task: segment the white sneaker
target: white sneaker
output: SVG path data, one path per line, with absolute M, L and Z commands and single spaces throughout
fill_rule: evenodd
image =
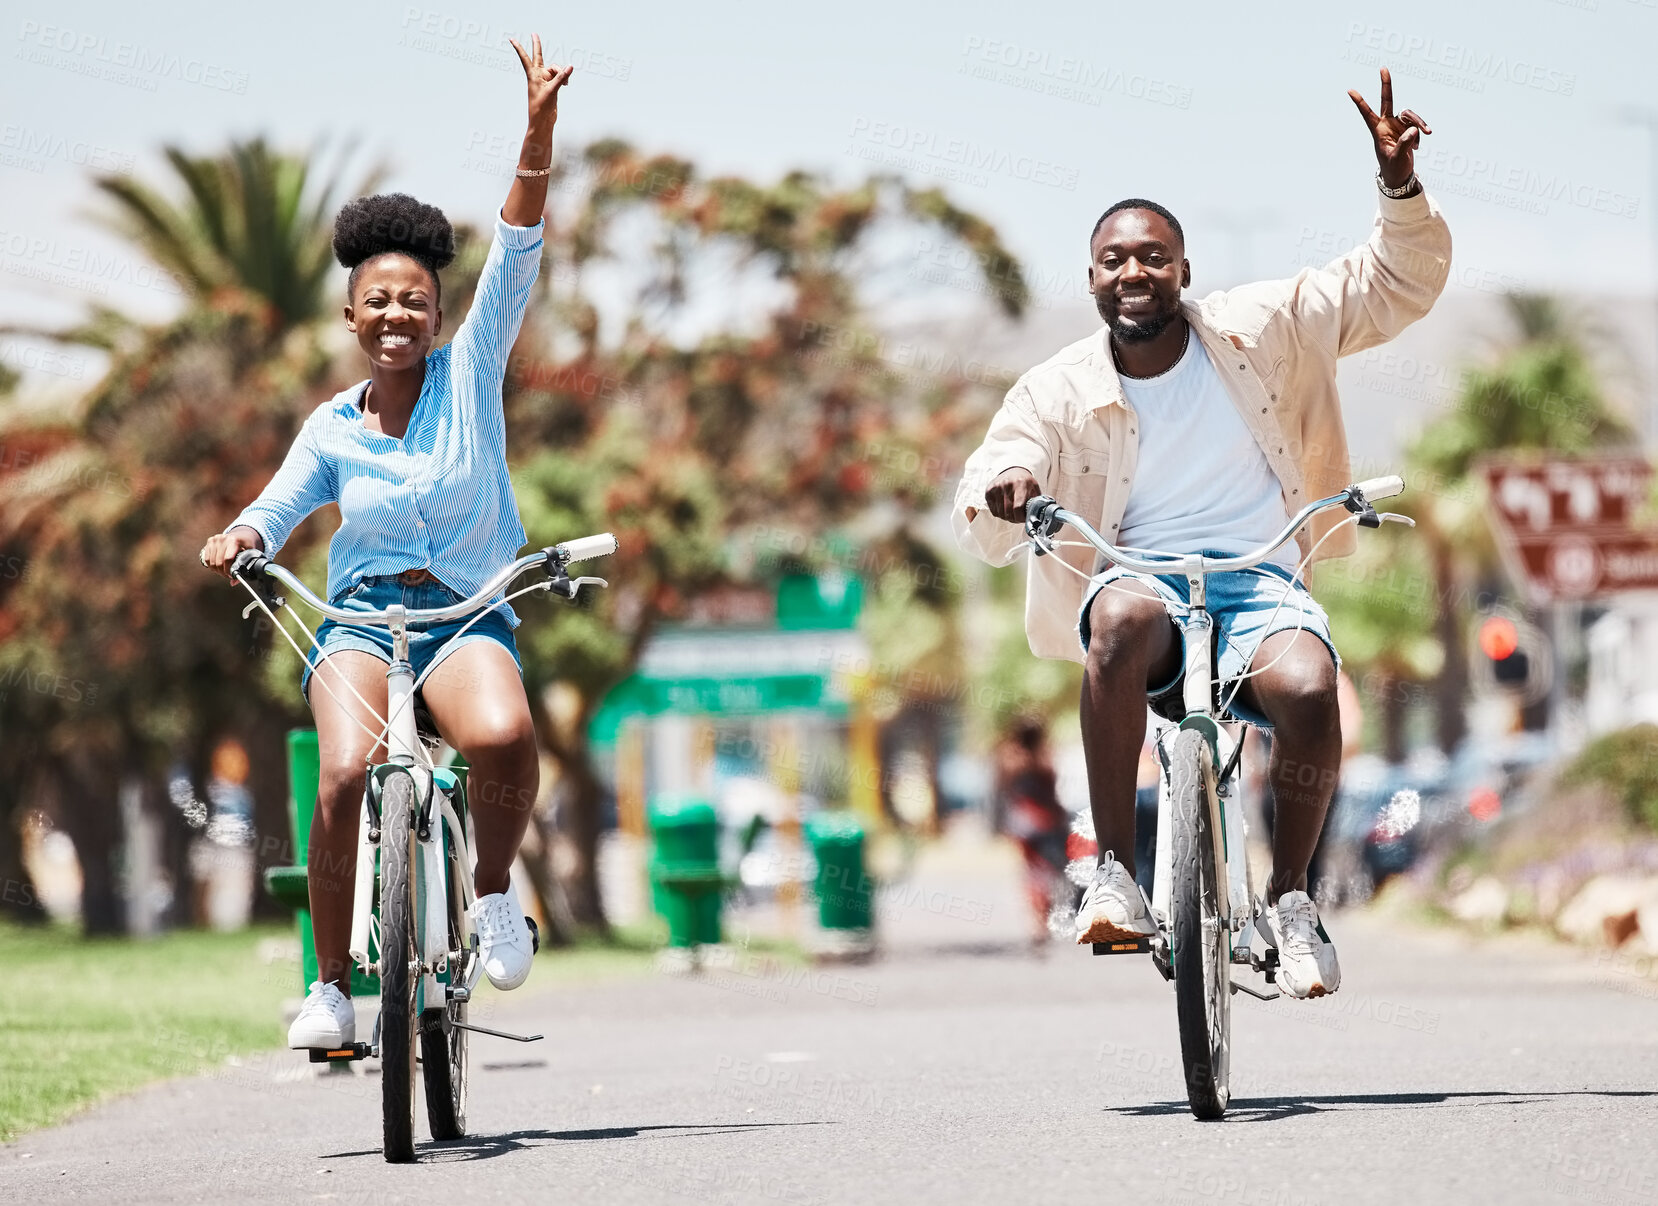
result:
M 1108 851 L 1087 888 L 1076 919 L 1076 943 L 1086 944 L 1136 940 L 1154 935 L 1157 931 L 1144 896 L 1134 878 Z
M 295 1049 L 323 1048 L 332 1050 L 346 1047 L 355 1043 L 355 1012 L 351 1001 L 334 983 L 317 981 L 311 984 L 306 998 L 288 1033 L 289 1047 Z
M 471 910 L 471 923 L 479 938 L 480 955 L 486 975 L 497 989 L 510 990 L 520 986 L 528 976 L 534 952 L 533 939 L 511 884 L 506 892 L 477 897 Z
M 1335 993 L 1340 985 L 1340 971 L 1335 950 L 1320 921 L 1315 904 L 1305 892 L 1295 891 L 1283 894 L 1276 904 L 1266 907 L 1256 922 L 1257 929 L 1265 941 L 1277 949 L 1279 963 L 1276 982 L 1293 997 L 1303 999 Z

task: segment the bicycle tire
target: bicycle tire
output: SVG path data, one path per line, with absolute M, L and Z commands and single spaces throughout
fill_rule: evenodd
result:
M 414 861 L 418 854 L 412 825 L 417 792 L 414 780 L 408 773 L 389 773 L 382 786 L 380 857 L 380 948 L 381 1016 L 380 1028 L 384 1159 L 394 1164 L 415 1161 L 414 1136 L 416 1005 L 417 976 L 412 969 L 418 957 L 414 887 Z
M 1190 1108 L 1197 1119 L 1220 1119 L 1229 1104 L 1230 1003 L 1230 935 L 1219 915 L 1219 873 L 1209 796 L 1213 787 L 1212 754 L 1201 733 L 1190 729 L 1178 732 L 1170 755 L 1171 797 L 1174 818 L 1172 883 L 1173 963 L 1181 1051 Z
M 466 1135 L 468 1031 L 444 1024 L 448 1021 L 466 1022 L 467 1008 L 465 1002 L 450 1002 L 442 1008 L 424 1011 L 421 1032 L 421 1061 L 429 1127 L 434 1140 L 455 1140 Z M 457 850 L 451 847 L 446 862 L 448 897 L 449 975 L 458 976 L 465 957 L 463 942 L 464 891 L 459 876 L 466 873 Z M 441 822 L 434 818 L 434 828 Z

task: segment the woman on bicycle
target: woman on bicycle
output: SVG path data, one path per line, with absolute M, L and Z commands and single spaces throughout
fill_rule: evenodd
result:
M 528 50 L 513 40 L 528 81 L 528 123 L 515 178 L 499 216 L 471 310 L 448 344 L 433 349 L 444 327 L 438 274 L 454 257 L 454 232 L 442 212 L 400 193 L 358 198 L 337 216 L 332 248 L 349 275 L 345 323 L 369 361 L 369 377 L 316 409 L 304 423 L 280 470 L 260 496 L 200 552 L 203 564 L 223 574 L 247 548 L 274 555 L 302 520 L 327 502 L 339 505 L 342 524 L 330 543 L 328 596 L 338 606 L 375 612 L 398 602 L 413 610 L 452 605 L 475 592 L 526 543 L 507 469 L 502 392 L 507 359 L 521 326 L 542 251 L 542 222 L 558 96 L 574 69 L 546 66 L 538 35 Z M 441 661 L 422 689 L 425 702 L 441 732 L 470 764 L 469 797 L 476 837 L 476 901 L 472 913 L 485 972 L 498 989 L 516 988 L 529 974 L 533 942 L 509 874 L 537 796 L 539 760 L 513 632 L 518 620 L 504 604 L 450 642 L 464 621 L 410 627 L 410 657 L 416 674 Z M 315 716 L 321 759 L 318 799 L 308 850 L 309 891 L 319 975 L 288 1035 L 291 1048 L 342 1047 L 355 1041 L 348 952 L 359 815 L 368 766 L 386 756 L 370 737 L 382 728 L 356 696 L 385 716 L 391 640 L 384 628 L 328 623 L 318 630 L 317 645 L 301 685 Z

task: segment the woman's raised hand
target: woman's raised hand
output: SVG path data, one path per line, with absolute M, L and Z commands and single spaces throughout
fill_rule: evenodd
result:
M 557 120 L 558 92 L 569 80 L 574 70 L 573 66 L 557 67 L 544 64 L 542 45 L 538 34 L 532 34 L 531 41 L 532 51 L 528 51 L 515 39 L 509 39 L 520 59 L 526 75 L 528 90 L 529 121 L 532 128 L 550 127 Z

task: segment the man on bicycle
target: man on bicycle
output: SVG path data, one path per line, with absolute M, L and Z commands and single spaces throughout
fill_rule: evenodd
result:
M 1390 74 L 1382 69 L 1380 114 L 1350 92 L 1373 137 L 1381 211 L 1369 241 L 1323 268 L 1183 301 L 1190 274 L 1180 222 L 1157 203 L 1133 198 L 1109 207 L 1092 232 L 1088 281 L 1106 328 L 1060 351 L 1016 382 L 966 466 L 952 518 L 960 545 L 993 565 L 1008 564 L 1023 546 L 1024 504 L 1041 493 L 1086 516 L 1113 545 L 1178 553 L 1238 553 L 1265 545 L 1307 501 L 1337 493 L 1350 482 L 1350 465 L 1336 382 L 1336 359 L 1383 343 L 1428 312 L 1446 282 L 1452 245 L 1446 223 L 1413 174 L 1414 151 L 1430 127 L 1411 110 L 1394 116 Z M 1339 661 L 1323 611 L 1291 578 L 1298 558 L 1286 548 L 1257 570 L 1208 576 L 1207 602 L 1218 632 L 1217 681 L 1239 685 L 1231 711 L 1275 732 L 1269 779 L 1276 802 L 1272 873 L 1259 929 L 1280 955 L 1279 983 L 1299 999 L 1334 992 L 1341 978 L 1334 948 L 1305 889 L 1307 871 L 1336 782 L 1342 743 L 1336 698 Z M 1186 578 L 1132 573 L 1096 561 L 1095 551 L 1064 547 L 1030 564 L 1026 632 L 1036 656 L 1069 658 L 1085 665 L 1080 716 L 1100 862 L 1076 918 L 1078 944 L 1151 935 L 1156 929 L 1133 875 L 1135 778 L 1148 698 L 1161 715 L 1181 708 L 1182 633 L 1171 620 L 1186 608 Z M 1346 555 L 1354 546 L 1352 529 L 1330 530 L 1346 516 L 1323 515 L 1297 535 L 1301 556 Z

